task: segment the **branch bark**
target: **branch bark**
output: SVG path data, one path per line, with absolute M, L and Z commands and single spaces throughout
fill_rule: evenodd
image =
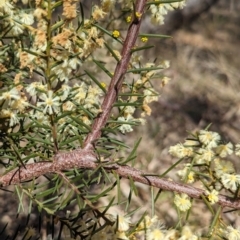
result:
M 77 150 L 67 153 L 58 153 L 55 157 L 54 162 L 42 162 L 30 164 L 25 165 L 25 168 L 21 167 L 6 174 L 0 177 L 1 188 L 13 184 L 17 184 L 40 176 L 49 173 L 57 173 L 63 170 L 66 170 L 74 168 L 92 169 L 93 170 L 99 168 L 100 164 L 108 173 L 115 172 L 120 176 L 124 178 L 130 178 L 136 182 L 139 182 L 147 185 L 152 186 L 168 191 L 179 193 L 184 193 L 193 198 L 197 199 L 201 199 L 204 194 L 204 190 L 193 187 L 185 184 L 181 184 L 173 181 L 168 180 L 165 178 L 160 178 L 157 176 L 152 176 L 142 171 L 126 165 L 120 165 L 115 163 L 109 164 L 110 161 L 104 164 L 96 162 L 96 158 L 94 154 L 91 150 L 81 150 Z M 240 198 L 235 199 L 227 196 L 221 195 L 220 194 L 218 204 L 224 207 L 228 207 L 236 209 L 240 209 Z
M 87 137 L 84 144 L 84 149 L 93 149 L 93 142 L 98 139 L 101 135 L 101 130 L 105 125 L 110 115 L 111 110 L 114 103 L 121 88 L 125 73 L 126 73 L 127 69 L 131 56 L 131 51 L 135 45 L 141 23 L 141 18 L 138 18 L 135 16 L 128 30 L 126 38 L 124 42 L 121 54 L 122 57 L 116 66 L 114 74 L 110 84 L 109 88 L 105 97 L 102 104 L 102 112 L 92 125 L 92 131 Z M 144 7 L 146 3 L 146 0 L 139 0 L 136 5 L 135 10 L 143 16 Z

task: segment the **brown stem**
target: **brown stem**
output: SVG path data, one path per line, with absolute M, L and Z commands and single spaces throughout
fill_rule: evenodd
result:
M 75 167 L 78 168 L 84 168 L 88 169 L 88 168 L 92 169 L 97 166 L 94 162 L 96 158 L 92 153 L 84 150 L 77 150 L 67 153 L 59 153 L 55 155 L 53 162 L 39 162 L 30 164 L 26 164 L 25 167 L 20 167 L 11 171 L 0 177 L 0 185 L 5 186 L 17 184 L 24 181 L 27 181 L 45 174 L 50 173 L 57 173 L 64 170 L 70 169 Z
M 180 193 L 184 193 L 191 197 L 196 199 L 200 199 L 202 194 L 204 194 L 204 190 L 200 189 L 184 184 L 176 183 L 178 182 L 168 180 L 164 178 L 160 178 L 156 176 L 149 176 L 141 171 L 131 167 L 127 166 L 119 166 L 119 164 L 115 170 L 114 170 L 118 175 L 127 178 L 131 177 L 130 178 L 137 182 L 139 182 L 147 185 L 152 186 L 168 191 Z M 222 206 L 223 207 L 228 207 L 238 209 L 240 209 L 240 200 L 239 198 L 235 198 L 235 199 L 227 196 L 221 195 L 219 195 L 219 199 L 218 204 Z
M 113 76 L 108 90 L 106 94 L 101 107 L 102 111 L 98 118 L 96 118 L 94 122 L 92 127 L 92 131 L 87 137 L 84 144 L 84 149 L 89 150 L 93 148 L 92 143 L 96 140 L 101 136 L 101 130 L 105 125 L 109 117 L 112 107 L 116 100 L 119 91 L 120 91 L 122 84 L 131 56 L 131 51 L 135 44 L 136 40 L 138 36 L 139 30 L 141 23 L 141 18 L 135 17 L 130 26 L 127 33 L 126 39 L 125 39 L 121 53 L 122 58 L 120 60 L 117 65 Z M 146 0 L 138 0 L 137 4 L 135 9 L 137 13 L 143 14 L 144 7 L 146 3 Z
M 93 152 L 84 150 L 77 150 L 67 153 L 60 153 L 55 156 L 55 162 L 42 162 L 30 164 L 25 165 L 25 167 L 20 167 L 16 170 L 14 170 L 0 177 L 1 187 L 7 186 L 13 184 L 17 184 L 40 176 L 49 173 L 58 173 L 63 170 L 68 170 L 74 168 L 93 169 L 93 170 L 99 167 L 98 163 L 94 162 L 96 159 Z M 116 164 L 112 164 L 110 165 L 102 165 L 105 170 L 110 173 L 114 171 L 116 173 L 120 176 L 126 178 L 130 178 L 136 182 L 139 182 L 147 185 L 152 186 L 168 191 L 180 193 L 184 193 L 193 198 L 200 199 L 202 194 L 204 194 L 204 190 L 183 184 L 168 180 L 164 178 L 160 178 L 156 176 L 150 176 L 139 170 L 128 166 L 123 166 Z M 238 198 L 236 199 L 221 195 L 220 194 L 218 204 L 224 207 L 228 207 L 236 209 L 240 209 L 240 199 Z

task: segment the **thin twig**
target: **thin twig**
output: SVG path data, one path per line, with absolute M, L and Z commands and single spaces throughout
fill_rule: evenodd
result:
M 117 65 L 106 95 L 104 99 L 101 107 L 102 111 L 100 115 L 95 120 L 92 127 L 92 131 L 87 137 L 84 144 L 84 149 L 88 150 L 93 148 L 92 143 L 96 140 L 101 136 L 101 130 L 105 125 L 109 118 L 112 107 L 116 100 L 119 91 L 120 91 L 125 74 L 130 61 L 131 55 L 131 51 L 135 45 L 141 23 L 141 18 L 134 18 L 128 30 L 126 38 L 124 42 L 123 47 L 121 53 L 122 58 L 120 60 Z M 143 14 L 145 3 L 146 5 L 146 0 L 138 0 L 136 7 L 136 12 Z

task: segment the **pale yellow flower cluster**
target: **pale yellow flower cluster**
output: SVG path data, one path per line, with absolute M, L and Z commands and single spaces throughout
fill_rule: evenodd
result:
M 115 216 L 109 215 L 109 219 L 111 220 L 112 224 L 104 227 L 102 226 L 100 231 L 96 231 L 95 233 L 90 233 L 95 225 L 98 224 L 98 220 L 90 214 L 86 214 L 88 215 L 85 220 L 78 221 L 79 227 L 78 229 L 85 238 L 85 239 L 92 240 L 135 240 L 139 239 L 152 240 L 198 240 L 202 239 L 195 234 L 194 235 L 192 228 L 188 225 L 181 226 L 181 230 L 177 230 L 173 228 L 169 229 L 166 228 L 163 223 L 159 220 L 157 216 L 153 216 L 151 219 L 147 214 L 138 225 L 132 223 L 130 218 L 119 214 L 120 215 Z M 227 230 L 231 236 L 237 235 L 238 234 L 237 230 L 228 225 Z M 31 237 L 35 235 L 36 231 L 34 228 L 27 228 L 27 236 Z M 235 240 L 232 237 L 231 240 Z M 68 239 L 66 235 L 64 236 Z
M 189 157 L 193 156 L 194 152 L 193 153 L 193 148 L 191 147 L 187 147 L 183 144 L 181 143 L 177 143 L 179 144 L 170 147 L 169 149 L 169 153 L 173 156 L 179 158 Z
M 114 221 L 114 226 L 107 226 L 100 231 L 96 232 L 91 238 L 93 240 L 101 240 L 99 239 L 108 240 L 118 240 L 116 239 L 129 240 L 143 239 L 150 240 L 187 240 L 191 239 L 192 240 L 196 240 L 201 239 L 197 235 L 196 236 L 188 225 L 182 226 L 181 231 L 174 229 L 167 229 L 164 225 L 158 218 L 157 216 L 153 216 L 151 219 L 147 214 L 137 226 L 136 229 L 134 225 L 131 221 L 129 217 L 125 217 L 121 215 L 116 216 L 118 217 L 111 217 L 112 221 Z M 132 232 L 132 227 L 134 229 Z
M 192 183 L 198 180 L 204 182 L 204 189 L 206 190 L 206 197 L 212 205 L 218 201 L 218 197 L 219 191 L 223 189 L 230 190 L 229 195 L 236 191 L 240 185 L 240 174 L 236 174 L 233 164 L 229 159 L 224 159 L 230 157 L 230 155 L 234 153 L 234 148 L 233 143 L 229 142 L 225 144 L 221 141 L 221 137 L 218 133 L 206 130 L 201 130 L 193 135 L 182 144 L 180 143 L 170 147 L 168 152 L 173 156 L 182 159 L 187 162 L 182 169 L 178 171 L 178 175 L 180 176 L 181 180 L 187 183 Z M 238 155 L 238 145 L 236 145 L 236 155 Z M 208 189 L 205 189 L 206 185 Z
M 79 1 L 75 0 L 63 0 L 63 14 L 62 14 L 67 20 L 71 20 L 77 17 L 77 2 Z
M 151 12 L 151 21 L 153 24 L 157 24 L 160 25 L 164 24 L 164 20 L 166 15 L 167 15 L 168 11 L 172 11 L 178 8 L 183 8 L 185 5 L 185 0 L 184 0 L 180 2 L 175 2 L 168 4 L 170 3 L 160 3 L 160 1 L 159 0 L 155 0 L 156 3 L 152 4 L 151 4 L 149 9 Z
M 151 115 L 152 110 L 151 109 L 149 105 L 151 102 L 158 101 L 159 95 L 159 94 L 156 90 L 152 88 L 150 81 L 150 79 L 157 75 L 161 70 L 157 69 L 155 70 L 151 70 L 151 68 L 156 68 L 165 69 L 169 67 L 169 65 L 168 60 L 157 65 L 154 63 L 147 63 L 143 66 L 141 67 L 148 69 L 149 67 L 149 70 L 141 73 L 141 78 L 136 81 L 135 84 L 136 92 L 138 88 L 144 87 L 143 93 L 144 99 L 143 97 L 143 102 L 142 109 L 143 111 L 141 115 L 143 117 Z M 135 61 L 135 60 L 138 61 L 135 56 L 135 59 L 133 58 L 132 65 L 136 67 L 139 67 Z M 165 78 L 164 76 L 163 80 L 166 84 Z
M 116 216 L 111 215 L 109 216 L 111 220 L 114 224 L 110 226 L 109 225 L 104 228 L 100 231 L 96 232 L 91 238 L 93 240 L 101 240 L 99 239 L 106 240 L 115 240 L 119 239 L 128 240 L 130 239 L 127 235 L 130 228 L 130 224 L 131 222 L 130 217 L 126 217 L 120 214 Z
M 14 81 L 17 83 L 13 88 L 8 91 L 3 92 L 0 98 L 1 109 L 0 114 L 0 118 L 5 119 L 9 119 L 9 125 L 10 127 L 14 126 L 19 123 L 19 119 L 18 114 L 21 114 L 25 112 L 29 104 L 25 95 L 21 90 L 22 88 L 21 84 L 18 84 L 18 82 L 21 77 L 21 74 L 16 74 L 15 79 L 18 79 L 18 80 Z
M 2 28 L 6 28 L 10 31 L 7 32 L 7 36 L 18 36 L 23 33 L 26 28 L 30 26 L 34 23 L 34 19 L 33 14 L 31 11 L 25 12 L 24 10 L 16 9 L 14 5 L 11 1 L 7 0 L 2 0 L 0 4 L 0 16 L 4 16 L 1 21 L 2 27 Z
M 104 12 L 109 12 L 114 9 L 116 2 L 116 0 L 102 0 L 101 3 L 102 8 Z
M 103 95 L 103 91 L 98 87 L 94 86 L 96 87 L 89 86 L 84 83 L 80 84 L 81 85 L 76 84 L 74 85 L 73 98 L 77 103 L 81 105 L 86 109 L 90 110 L 93 113 L 97 114 L 102 111 L 101 110 L 100 108 L 96 108 L 96 106 L 100 106 L 101 105 L 101 101 L 100 97 Z
M 134 233 L 130 237 L 130 239 L 142 239 L 143 235 L 145 238 L 143 239 L 150 240 L 180 240 L 178 239 L 185 240 L 190 240 L 188 239 L 196 240 L 201 239 L 196 235 L 195 235 L 189 226 L 183 226 L 181 231 L 179 231 L 175 229 L 167 229 L 164 225 L 158 218 L 157 216 L 153 216 L 151 219 L 147 214 L 136 229 Z
M 195 181 L 195 177 L 196 177 L 194 172 L 192 171 L 191 170 L 192 167 L 191 164 L 187 163 L 188 164 L 185 164 L 183 169 L 182 169 L 177 172 L 182 181 L 186 182 L 187 183 L 193 183 Z
M 132 125 L 134 125 L 135 121 L 135 119 L 130 115 L 126 116 L 128 117 L 118 117 L 118 119 L 117 119 L 120 125 L 118 128 L 122 133 L 126 133 L 134 131 L 133 130 Z
M 211 204 L 213 204 L 217 202 L 218 202 L 219 197 L 218 199 L 219 192 L 218 191 L 214 189 L 214 191 L 213 189 L 210 193 L 210 191 L 206 191 L 207 198 Z
M 36 9 L 29 8 L 28 1 L 23 2 L 26 6 L 22 9 L 18 8 L 17 1 L 10 1 L 6 0 L 1 2 L 0 7 L 0 16 L 4 16 L 1 22 L 1 27 L 7 30 L 6 36 L 14 39 L 10 47 L 15 49 L 15 53 L 16 61 L 19 61 L 19 74 L 16 74 L 14 82 L 8 86 L 5 86 L 0 96 L 0 101 L 2 108 L 0 112 L 0 118 L 9 119 L 9 127 L 17 125 L 21 119 L 37 120 L 40 124 L 52 125 L 47 116 L 52 115 L 57 115 L 67 111 L 71 112 L 73 116 L 86 125 L 91 125 L 93 117 L 101 111 L 101 103 L 103 91 L 86 77 L 81 78 L 82 84 L 77 85 L 69 84 L 70 79 L 75 81 L 79 67 L 96 49 L 104 47 L 104 41 L 102 37 L 102 33 L 94 26 L 94 20 L 85 20 L 84 24 L 77 31 L 72 22 L 77 16 L 77 0 L 63 0 L 63 19 L 60 19 L 54 23 L 49 20 L 52 16 L 53 12 L 49 12 L 49 8 L 55 7 L 55 1 L 36 1 Z M 59 127 L 63 130 L 64 134 L 68 134 L 68 127 L 71 128 L 70 133 L 75 135 L 78 130 L 75 126 L 69 126 L 74 122 L 68 117 L 59 118 Z M 8 51 L 1 52 L 0 69 L 1 73 L 5 73 L 9 70 L 5 66 L 5 59 L 9 59 Z M 15 41 L 13 36 L 19 36 L 23 34 L 28 34 L 29 38 L 26 42 L 19 42 Z M 113 1 L 103 1 L 105 8 L 112 8 L 115 2 Z M 81 97 L 81 92 L 84 92 Z M 7 25 L 9 29 L 5 28 Z M 79 106 L 82 107 L 80 111 Z
M 220 135 L 218 133 L 204 130 L 200 130 L 199 135 L 198 137 L 200 142 L 203 144 L 206 149 L 211 149 L 218 146 L 218 144 L 220 140 Z
M 239 240 L 240 238 L 240 229 L 239 227 L 235 228 L 234 228 L 231 226 L 227 226 L 226 230 L 223 231 L 223 234 L 226 239 L 231 240 Z
M 101 0 L 101 6 L 95 5 L 93 6 L 92 17 L 95 21 L 99 21 L 105 18 L 110 11 L 114 11 L 115 6 L 116 4 L 116 0 Z
M 157 65 L 154 63 L 147 63 L 140 67 L 139 63 L 141 58 L 135 54 L 131 61 L 131 66 L 137 70 L 142 68 L 145 70 L 140 72 L 140 78 L 135 81 L 130 90 L 132 92 L 132 96 L 129 96 L 125 102 L 134 104 L 135 103 L 140 103 L 141 111 L 141 117 L 139 118 L 134 117 L 134 114 L 137 109 L 137 106 L 127 106 L 121 107 L 122 113 L 123 111 L 123 116 L 118 117 L 117 121 L 118 120 L 121 125 L 118 129 L 123 133 L 134 131 L 133 130 L 132 126 L 138 123 L 145 124 L 145 117 L 151 115 L 152 110 L 150 104 L 155 101 L 156 102 L 159 98 L 159 94 L 152 86 L 151 79 L 154 77 L 158 78 L 158 73 L 165 69 L 169 67 L 169 62 L 165 61 L 161 62 Z M 162 81 L 164 82 L 164 86 L 167 83 L 166 78 L 167 77 L 163 77 Z M 123 85 L 122 90 L 125 93 L 128 89 L 126 91 L 126 85 Z M 116 56 L 121 57 L 119 52 L 115 51 Z M 135 94 L 141 92 L 141 96 L 139 97 Z
M 177 207 L 180 211 L 184 212 L 190 209 L 191 205 L 191 203 L 190 199 L 187 194 L 181 193 L 183 194 L 176 194 L 174 198 L 174 202 Z

